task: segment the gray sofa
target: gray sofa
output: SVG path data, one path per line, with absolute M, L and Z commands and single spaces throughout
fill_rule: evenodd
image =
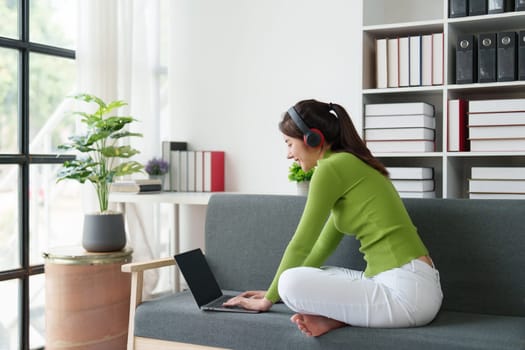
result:
M 423 349 L 427 350 L 438 349 L 525 349 L 525 271 L 525 201 L 429 199 L 406 199 L 405 204 L 440 272 L 444 298 L 442 309 L 432 323 L 424 327 L 400 329 L 372 329 L 349 327 L 339 329 L 317 338 L 309 338 L 300 333 L 289 319 L 292 313 L 284 304 L 276 304 L 270 312 L 259 314 L 218 313 L 199 311 L 189 292 L 183 292 L 144 302 L 140 300 L 142 272 L 149 268 L 173 264 L 171 257 L 150 263 L 133 263 L 123 267 L 124 271 L 132 272 L 133 286 L 130 319 L 129 349 L 198 349 L 212 347 L 238 349 Z M 208 206 L 205 230 L 207 258 L 222 288 L 228 290 L 266 289 L 272 279 L 282 253 L 297 224 L 305 202 L 305 197 L 292 196 L 218 194 L 212 196 Z M 347 236 L 327 264 L 362 269 L 364 264 L 357 240 Z M 192 348 L 187 344 L 201 344 Z

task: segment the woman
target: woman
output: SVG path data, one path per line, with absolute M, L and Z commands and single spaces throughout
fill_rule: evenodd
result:
M 228 301 L 225 306 L 240 306 L 252 310 L 266 311 L 280 299 L 295 312 L 291 319 L 303 333 L 309 336 L 317 336 L 346 325 L 366 327 L 411 327 L 424 325 L 432 321 L 441 306 L 442 296 L 438 273 L 405 208 L 390 180 L 386 169 L 370 152 L 360 138 L 345 109 L 339 105 L 311 100 L 304 100 L 290 108 L 279 125 L 288 149 L 288 158 L 297 161 L 305 172 L 316 166 L 304 211 L 295 233 L 288 245 L 274 279 L 267 291 L 248 291 Z M 341 268 L 319 268 L 337 247 L 344 235 L 354 235 L 360 242 L 367 265 L 364 272 Z

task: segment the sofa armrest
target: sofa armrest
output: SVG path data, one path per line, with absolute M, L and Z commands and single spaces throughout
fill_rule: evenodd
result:
M 121 271 L 130 273 L 148 270 L 162 267 L 175 265 L 175 261 L 172 256 L 168 258 L 163 258 L 155 260 L 144 262 L 140 262 L 130 263 L 122 265 Z
M 168 258 L 163 258 L 145 262 L 128 263 L 121 266 L 121 272 L 131 273 L 131 292 L 130 299 L 129 320 L 128 333 L 127 350 L 133 350 L 135 345 L 134 342 L 134 327 L 135 311 L 138 305 L 142 304 L 143 283 L 144 271 L 168 266 L 172 266 L 176 264 L 174 259 L 172 257 Z

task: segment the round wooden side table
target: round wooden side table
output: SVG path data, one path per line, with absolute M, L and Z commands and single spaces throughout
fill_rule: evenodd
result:
M 132 249 L 127 247 L 118 252 L 100 253 L 86 252 L 81 246 L 53 248 L 43 254 L 45 259 L 45 279 L 46 293 L 45 304 L 46 326 L 46 350 L 113 350 L 126 349 L 130 294 L 130 275 L 121 271 L 121 265 L 130 262 L 132 258 Z

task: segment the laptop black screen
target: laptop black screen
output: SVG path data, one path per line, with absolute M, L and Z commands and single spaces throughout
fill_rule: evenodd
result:
M 175 260 L 195 299 L 199 307 L 208 303 L 222 296 L 222 292 L 206 260 L 204 255 L 200 249 L 195 249 L 181 254 L 175 255 Z

